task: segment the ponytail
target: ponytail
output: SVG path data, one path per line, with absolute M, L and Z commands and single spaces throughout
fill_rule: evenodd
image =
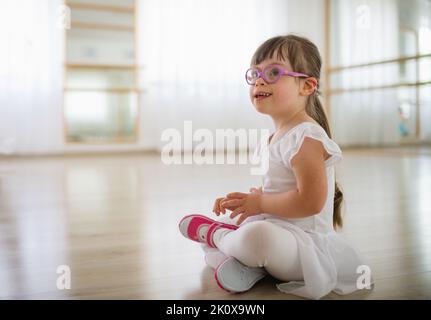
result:
M 329 124 L 325 113 L 322 105 L 318 96 L 318 91 L 317 91 L 309 97 L 306 107 L 306 111 L 308 115 L 314 119 L 324 129 L 330 139 L 332 137 Z M 334 204 L 333 207 L 333 225 L 334 229 L 342 228 L 343 224 L 341 212 L 341 206 L 343 202 L 343 193 L 340 189 L 338 184 L 335 180 Z

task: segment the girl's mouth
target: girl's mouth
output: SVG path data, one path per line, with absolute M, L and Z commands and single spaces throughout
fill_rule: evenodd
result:
M 271 96 L 272 95 L 271 93 L 261 92 L 256 94 L 254 95 L 256 96 L 254 96 L 257 101 L 260 101 Z

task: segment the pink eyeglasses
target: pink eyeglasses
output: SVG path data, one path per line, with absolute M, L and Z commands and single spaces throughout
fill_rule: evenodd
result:
M 245 75 L 246 81 L 249 85 L 254 85 L 260 77 L 268 84 L 272 84 L 278 81 L 280 77 L 286 75 L 286 76 L 299 77 L 307 78 L 311 76 L 305 74 L 296 72 L 288 71 L 284 70 L 281 66 L 275 65 L 269 65 L 262 71 L 256 68 L 251 68 L 247 70 Z

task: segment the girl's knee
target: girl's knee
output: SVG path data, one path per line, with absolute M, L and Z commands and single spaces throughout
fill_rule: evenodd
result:
M 243 234 L 242 241 L 242 245 L 245 246 L 250 247 L 257 251 L 262 252 L 266 251 L 271 242 L 271 238 L 273 234 L 272 227 L 271 223 L 264 221 L 255 221 L 250 223 L 243 226 L 243 230 L 241 230 Z
M 291 232 L 269 222 L 265 221 L 256 221 L 243 226 L 242 234 L 240 246 L 244 248 L 253 256 L 256 261 L 259 261 L 260 266 L 268 264 L 266 263 L 276 264 L 280 261 L 287 265 L 295 261 L 298 254 L 297 242 L 294 236 Z

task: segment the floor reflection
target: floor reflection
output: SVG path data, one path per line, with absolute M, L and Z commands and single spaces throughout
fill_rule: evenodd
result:
M 164 299 L 298 299 L 278 292 L 275 279 L 269 278 L 260 282 L 249 292 L 239 295 L 229 295 L 219 288 L 213 278 L 213 271 L 205 265 L 201 248 L 180 236 L 177 227 L 180 217 L 190 213 L 210 214 L 213 201 L 217 196 L 232 191 L 247 191 L 249 187 L 259 185 L 259 178 L 251 177 L 247 166 L 165 166 L 157 155 L 127 155 L 121 156 L 103 156 L 0 159 L 0 284 L 0 298 L 46 299 L 115 298 Z M 431 185 L 431 152 L 391 149 L 387 150 L 353 150 L 344 152 L 344 160 L 337 169 L 337 178 L 345 193 L 345 227 L 342 232 L 361 252 L 372 270 L 376 283 L 374 290 L 343 297 L 331 294 L 326 299 L 363 299 L 431 297 L 431 200 L 428 196 Z M 72 274 L 72 290 L 58 290 L 56 285 L 58 265 L 70 265 Z

